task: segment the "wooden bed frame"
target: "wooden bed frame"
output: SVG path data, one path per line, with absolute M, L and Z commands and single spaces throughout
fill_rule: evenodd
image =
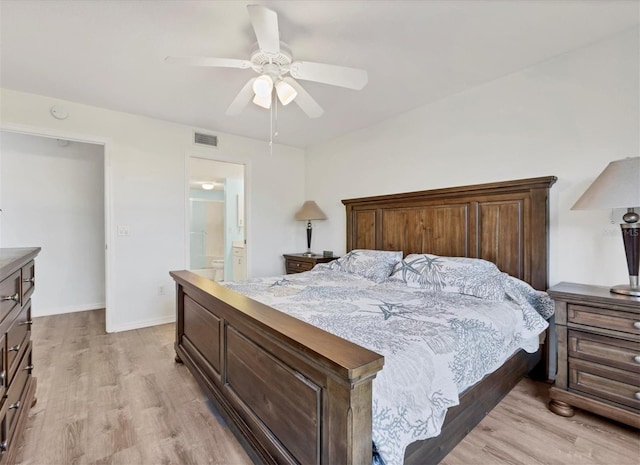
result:
M 385 362 L 382 356 L 236 293 L 188 271 L 171 272 L 177 287 L 176 361 L 185 363 L 255 461 L 261 463 L 362 465 L 371 463 L 372 381 Z M 405 254 L 427 252 L 440 255 L 477 257 L 493 261 L 504 271 L 528 282 L 536 289 L 547 289 L 548 192 L 556 177 L 530 179 L 346 200 L 348 250 L 359 248 L 390 250 L 403 250 Z M 405 451 L 405 464 L 434 464 L 439 462 L 500 400 L 528 372 L 545 356 L 543 349 L 532 356 L 520 350 L 498 370 L 464 393 L 460 405 L 449 409 L 441 436 L 411 444 Z

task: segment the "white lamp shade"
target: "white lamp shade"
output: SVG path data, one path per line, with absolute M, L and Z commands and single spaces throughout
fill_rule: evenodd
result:
M 598 176 L 573 206 L 571 210 L 591 210 L 621 208 L 631 208 L 640 206 L 640 157 L 634 157 L 610 162 L 603 172 Z
M 297 96 L 297 92 L 291 85 L 286 82 L 281 80 L 281 81 L 277 82 L 275 86 L 278 97 L 281 103 L 285 106 L 292 102 Z
M 302 207 L 298 211 L 295 215 L 295 219 L 300 221 L 317 220 L 324 220 L 327 218 L 324 212 L 318 206 L 315 201 L 305 201 Z
M 273 87 L 273 81 L 270 76 L 266 75 L 262 75 L 254 80 L 252 88 L 254 92 L 257 96 L 264 97 L 270 97 Z
M 271 106 L 271 95 L 265 96 L 261 96 L 257 94 L 256 94 L 253 99 L 253 103 L 257 105 L 266 109 L 269 109 Z

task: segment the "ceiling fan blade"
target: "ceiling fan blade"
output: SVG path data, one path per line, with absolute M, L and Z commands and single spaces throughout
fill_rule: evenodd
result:
M 235 68 L 246 69 L 251 67 L 251 62 L 247 60 L 226 58 L 206 57 L 190 57 L 192 56 L 177 57 L 169 56 L 165 58 L 165 62 L 186 65 L 210 67 L 218 67 Z
M 238 115 L 248 104 L 254 96 L 254 92 L 252 87 L 254 82 L 256 78 L 251 78 L 240 91 L 227 109 L 226 112 L 227 115 Z
M 357 90 L 361 90 L 368 82 L 368 75 L 365 70 L 340 66 L 309 62 L 300 61 L 291 63 L 290 68 L 290 73 L 294 78 L 318 82 Z
M 248 5 L 247 7 L 260 50 L 266 53 L 275 55 L 280 52 L 280 42 L 278 24 L 278 18 L 276 12 L 260 5 Z
M 288 76 L 282 79 L 296 90 L 297 95 L 294 101 L 310 118 L 316 118 L 322 115 L 324 112 L 322 108 L 300 84 L 291 77 Z

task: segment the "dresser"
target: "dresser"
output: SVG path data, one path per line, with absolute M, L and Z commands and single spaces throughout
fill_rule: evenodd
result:
M 321 255 L 317 255 L 307 256 L 303 254 L 284 254 L 285 264 L 285 270 L 287 274 L 298 273 L 311 270 L 317 263 L 327 263 L 336 259 L 339 257 L 325 257 Z
M 0 464 L 4 465 L 14 463 L 16 454 L 31 406 L 35 403 L 36 379 L 33 375 L 31 331 L 31 297 L 35 288 L 35 266 L 34 259 L 41 248 L 15 248 L 13 249 L 0 249 L 0 415 Z
M 555 302 L 555 316 L 558 350 L 557 373 L 554 385 L 550 389 L 550 410 L 558 415 L 573 416 L 574 406 L 635 427 L 640 427 L 640 298 L 614 294 L 604 287 L 567 283 L 560 283 L 547 291 Z

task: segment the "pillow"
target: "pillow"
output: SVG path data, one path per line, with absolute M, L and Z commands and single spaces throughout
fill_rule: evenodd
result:
M 411 254 L 396 265 L 390 277 L 391 281 L 401 281 L 412 287 L 418 287 L 428 290 L 449 292 L 469 295 L 489 300 L 500 301 L 505 300 L 505 283 L 508 275 L 500 271 L 496 265 L 488 261 L 481 259 L 462 257 L 444 257 L 428 254 Z
M 375 250 L 355 249 L 340 258 L 329 263 L 329 269 L 338 270 L 355 274 L 379 283 L 387 279 L 396 265 L 401 261 L 403 253 L 400 251 L 385 251 Z
M 509 297 L 521 305 L 525 302 L 534 308 L 544 319 L 548 320 L 555 312 L 555 305 L 553 301 L 546 292 L 536 290 L 527 283 L 509 275 L 504 289 Z

